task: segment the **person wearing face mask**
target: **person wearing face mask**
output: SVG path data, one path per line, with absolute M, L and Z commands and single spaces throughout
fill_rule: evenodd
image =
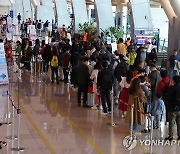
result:
M 140 54 L 140 60 L 142 63 L 143 68 L 144 66 L 144 64 L 147 57 L 146 49 L 144 48 L 143 48 Z
M 57 29 L 57 27 L 55 27 L 53 32 L 52 33 L 52 38 L 56 41 L 54 42 L 59 42 L 60 38 L 60 35 Z

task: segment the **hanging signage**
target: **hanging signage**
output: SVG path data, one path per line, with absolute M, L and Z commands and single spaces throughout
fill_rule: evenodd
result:
M 10 13 L 9 15 L 12 19 L 13 17 L 13 10 L 10 10 Z
M 8 84 L 9 82 L 7 68 L 6 58 L 5 55 L 4 44 L 2 43 L 0 43 L 0 85 L 4 84 Z

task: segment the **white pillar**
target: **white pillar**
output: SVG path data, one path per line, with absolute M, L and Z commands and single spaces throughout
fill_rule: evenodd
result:
M 112 26 L 114 27 L 115 25 L 113 18 L 112 5 L 110 0 L 97 0 L 95 1 L 96 5 L 97 11 L 99 23 L 99 29 L 105 30 L 106 29 Z
M 74 15 L 75 19 L 75 31 L 77 32 L 79 28 L 79 24 L 85 24 L 83 23 L 88 22 L 88 19 L 86 5 L 85 0 L 72 0 L 73 6 Z
M 67 9 L 68 11 L 67 4 L 67 0 L 55 0 L 56 7 L 58 19 L 58 26 L 61 27 L 62 27 L 63 24 L 67 25 L 66 26 L 66 27 L 70 25 L 70 14 L 69 16 Z

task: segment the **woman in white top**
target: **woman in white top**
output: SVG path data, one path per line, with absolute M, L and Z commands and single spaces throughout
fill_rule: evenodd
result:
M 97 62 L 95 66 L 94 65 L 94 69 L 91 74 L 90 79 L 93 80 L 93 92 L 95 96 L 94 99 L 95 97 L 95 105 L 91 108 L 93 109 L 97 109 L 97 106 L 101 105 L 100 104 L 100 100 L 99 93 L 97 87 L 97 79 L 98 73 L 102 68 L 102 66 L 100 62 Z

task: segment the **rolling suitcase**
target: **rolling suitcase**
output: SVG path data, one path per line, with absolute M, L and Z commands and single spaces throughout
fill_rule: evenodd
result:
M 88 106 L 93 107 L 94 105 L 94 93 L 88 93 L 88 97 L 87 102 Z

